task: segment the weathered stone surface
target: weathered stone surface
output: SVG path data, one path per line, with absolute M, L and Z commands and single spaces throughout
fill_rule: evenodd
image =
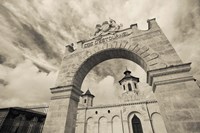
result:
M 200 116 L 199 109 L 194 109 L 196 110 L 191 110 L 190 112 L 193 118 L 193 120 L 200 120 Z
M 167 128 L 167 132 L 170 133 L 183 133 L 184 132 L 180 124 L 178 123 L 171 122 L 166 124 Z
M 195 82 L 191 80 L 191 81 L 175 83 L 161 85 L 156 87 L 156 89 L 155 93 L 159 102 L 160 108 L 164 115 L 165 119 L 166 126 L 170 124 L 169 123 L 173 122 L 173 124 L 177 124 L 180 125 L 175 128 L 177 129 L 173 129 L 172 126 L 167 127 L 168 132 L 172 132 L 177 133 L 175 132 L 188 133 L 193 132 L 191 124 L 190 126 L 185 126 L 187 124 L 183 124 L 190 121 L 194 123 L 200 121 L 199 114 L 200 116 L 198 102 L 196 98 L 194 96 L 196 91 Z M 197 127 L 196 131 L 200 132 L 200 131 Z M 160 91 L 159 90 L 159 89 L 164 89 Z M 165 89 L 169 91 L 164 91 Z M 194 128 L 196 128 L 195 125 Z M 184 125 L 184 129 L 183 128 Z
M 183 121 L 185 121 L 192 120 L 192 116 L 189 111 L 171 111 L 166 113 L 169 113 L 167 115 L 167 119 L 169 119 L 169 121 L 180 121 L 178 122 Z
M 75 88 L 71 86 L 66 86 L 62 87 L 52 88 L 51 90 L 53 94 L 51 102 L 49 106 L 49 109 L 43 130 L 44 133 L 71 133 L 75 131 L 76 112 L 73 110 L 76 110 L 78 106 L 78 104 L 79 96 L 81 95 L 81 91 L 79 90 L 74 90 Z
M 179 100 L 173 101 L 173 105 L 175 109 L 191 109 L 195 108 L 199 109 L 198 105 L 197 105 L 195 100 L 191 99 L 193 100 L 190 99 L 186 99 L 188 100 L 180 101 Z
M 184 123 L 183 124 L 183 128 L 185 132 L 190 133 L 200 133 L 200 122 L 186 122 Z

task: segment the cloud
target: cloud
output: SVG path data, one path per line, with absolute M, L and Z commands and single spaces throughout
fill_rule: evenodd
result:
M 4 79 L 9 83 L 5 85 L 0 87 L 1 91 L 0 96 L 0 105 L 1 107 L 10 106 L 24 106 L 28 104 L 42 103 L 47 102 L 50 98 L 50 92 L 49 88 L 54 87 L 54 85 L 57 74 L 56 72 L 52 72 L 47 75 L 46 73 L 38 72 L 37 66 L 36 68 L 31 61 L 27 60 L 26 60 L 22 63 L 18 64 L 15 69 L 9 70 Z
M 53 0 L 4 0 L 0 2 L 0 48 L 0 69 L 1 89 L 5 93 L 4 98 L 1 98 L 1 103 L 9 104 L 9 102 L 13 104 L 26 103 L 33 102 L 35 98 L 40 99 L 37 96 L 36 90 L 26 84 L 26 82 L 32 85 L 34 84 L 35 88 L 43 88 L 46 92 L 50 89 L 45 90 L 47 81 L 51 81 L 51 75 L 55 75 L 56 71 L 59 67 L 65 49 L 65 45 L 67 45 L 77 41 L 89 38 L 90 34 L 93 34 L 95 25 L 111 18 L 124 25 L 124 28 L 129 27 L 130 24 L 134 23 L 138 23 L 140 29 L 146 29 L 147 25 L 146 20 L 150 18 L 156 17 L 158 23 L 184 62 L 192 62 L 192 72 L 197 79 L 200 80 L 200 68 L 198 67 L 200 64 L 199 58 L 200 54 L 200 38 L 199 40 L 200 32 L 200 0 L 170 0 L 166 1 L 154 0 L 100 0 L 85 0 L 61 0 L 57 1 Z M 133 75 L 139 76 L 143 82 L 146 80 L 145 76 L 140 77 L 140 75 L 144 75 L 138 66 L 131 65 L 131 62 L 116 60 L 111 60 L 106 63 L 102 63 L 104 67 L 96 67 L 88 74 L 90 78 L 86 78 L 84 82 L 88 82 L 86 88 L 90 86 L 93 88 L 102 88 L 104 84 L 99 85 L 101 81 L 110 80 L 113 78 L 113 84 L 109 87 L 116 87 L 118 79 L 119 79 L 123 76 L 123 72 L 126 66 L 133 71 Z M 10 93 L 15 89 L 22 88 L 23 91 L 28 90 L 33 96 L 29 95 L 31 99 L 27 100 L 27 98 L 21 99 L 23 92 Z M 38 69 L 39 69 L 50 74 L 46 77 L 44 73 L 38 73 Z M 12 77 L 17 77 L 19 74 L 18 85 Z M 44 96 L 43 101 L 48 101 L 48 98 Z M 24 75 L 26 78 L 21 78 L 20 74 Z M 92 86 L 90 81 L 91 79 L 93 81 Z M 45 82 L 40 82 L 37 78 L 41 80 Z M 36 87 L 35 82 L 39 82 Z M 19 86 L 14 87 L 14 83 Z M 24 89 L 24 84 L 28 88 Z M 14 97 L 13 98 L 9 100 L 8 97 Z M 30 73 L 25 76 L 25 73 Z M 27 81 L 26 79 L 33 79 Z M 93 84 L 96 83 L 97 87 Z
M 192 74 L 194 74 L 194 77 L 200 80 L 200 70 L 198 66 L 200 65 L 200 59 L 199 61 L 200 51 L 200 37 L 199 39 L 200 33 L 200 8 L 200 1 L 196 0 L 191 0 L 193 1 L 187 1 L 181 2 L 179 6 L 179 10 L 177 16 L 176 21 L 174 21 L 174 27 L 176 30 L 176 32 L 174 32 L 174 36 L 172 40 L 176 49 L 178 53 L 182 58 L 184 62 L 192 62 Z

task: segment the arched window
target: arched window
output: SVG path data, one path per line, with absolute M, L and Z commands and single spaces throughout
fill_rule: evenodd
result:
M 142 128 L 141 122 L 139 118 L 135 115 L 134 116 L 132 119 L 132 123 L 133 133 L 143 133 Z
M 125 90 L 125 85 L 123 85 L 123 89 Z
M 107 118 L 103 117 L 99 119 L 99 133 L 108 133 L 109 131 L 108 125 Z
M 86 103 L 86 101 L 88 100 L 84 99 L 84 103 Z
M 128 87 L 129 91 L 132 91 L 132 87 L 130 83 L 128 83 Z
M 89 118 L 87 121 L 86 125 L 86 129 L 87 133 L 94 133 L 94 127 L 93 129 L 94 123 L 93 118 Z
M 114 116 L 111 123 L 112 127 L 112 133 L 123 133 L 122 122 L 119 116 Z
M 161 115 L 158 113 L 153 113 L 152 117 L 152 121 L 153 127 L 155 133 L 167 133 L 167 131 L 163 120 Z

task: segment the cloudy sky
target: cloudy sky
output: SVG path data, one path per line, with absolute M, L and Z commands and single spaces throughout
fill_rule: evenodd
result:
M 111 18 L 122 24 L 125 28 L 134 23 L 138 23 L 140 29 L 147 29 L 147 25 L 146 20 L 152 18 L 156 18 L 158 23 L 184 62 L 192 62 L 192 72 L 195 78 L 200 80 L 200 1 L 198 0 L 111 0 L 54 0 L 0 0 L 0 87 L 0 107 L 13 106 L 22 106 L 30 104 L 48 103 L 51 95 L 49 89 L 50 87 L 54 87 L 54 85 L 65 46 L 73 42 L 88 38 L 94 31 L 95 25 Z M 123 72 L 126 66 L 142 79 L 145 82 L 143 70 L 133 63 L 125 60 L 111 60 L 102 63 L 94 68 L 87 76 L 83 84 L 83 91 L 90 87 L 92 92 L 100 96 L 105 93 L 107 97 L 116 97 L 116 93 L 115 89 L 120 86 L 116 83 L 123 75 L 117 74 Z M 122 65 L 115 66 L 116 62 Z M 92 80 L 94 84 L 90 84 Z

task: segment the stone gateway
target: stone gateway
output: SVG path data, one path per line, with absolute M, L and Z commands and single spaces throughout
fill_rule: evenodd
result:
M 130 28 L 124 29 L 119 28 L 113 32 L 109 32 L 109 26 L 109 22 L 103 23 L 108 26 L 106 31 L 104 30 L 101 34 L 101 25 L 98 26 L 98 31 L 92 39 L 85 41 L 81 41 L 77 42 L 76 49 L 72 49 L 71 46 L 66 46 L 66 51 L 62 61 L 55 88 L 51 88 L 52 95 L 46 120 L 43 129 L 43 133 L 117 133 L 171 133 L 195 133 L 200 132 L 200 90 L 193 77 L 190 73 L 190 63 L 183 63 L 182 61 L 158 25 L 155 19 L 151 19 L 147 21 L 148 23 L 148 30 L 139 30 L 136 24 L 131 25 Z M 146 100 L 140 96 L 140 84 L 138 79 L 130 74 L 130 72 L 126 72 L 124 79 L 120 81 L 123 91 L 124 102 L 116 105 L 94 106 L 92 104 L 93 95 L 89 91 L 82 95 L 81 86 L 84 79 L 87 74 L 93 67 L 102 62 L 113 58 L 120 58 L 127 59 L 136 63 L 142 67 L 147 72 L 147 83 L 146 87 L 150 87 L 153 92 L 156 100 Z M 78 107 L 80 96 L 82 96 L 80 104 L 85 105 L 81 107 Z M 125 90 L 123 87 L 125 84 Z

